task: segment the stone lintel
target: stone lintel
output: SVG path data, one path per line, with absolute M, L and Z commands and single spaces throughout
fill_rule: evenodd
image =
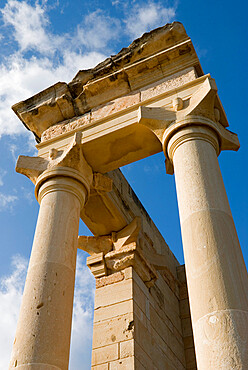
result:
M 92 69 L 84 71 L 79 71 L 73 80 L 68 84 L 61 82 L 54 85 L 30 98 L 14 105 L 13 109 L 25 126 L 33 132 L 38 142 L 43 132 L 51 126 L 58 123 L 83 115 L 91 111 L 96 107 L 111 101 L 119 97 L 127 95 L 161 79 L 186 68 L 195 67 L 197 76 L 201 76 L 203 73 L 191 41 L 186 33 L 182 24 L 175 22 L 145 34 L 140 38 L 136 40 L 128 47 L 121 50 L 118 54 L 107 59 Z

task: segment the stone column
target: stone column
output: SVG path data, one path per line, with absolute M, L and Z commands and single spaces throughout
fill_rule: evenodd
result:
M 49 164 L 47 169 L 36 179 L 36 195 L 40 204 L 40 208 L 24 292 L 17 329 L 11 359 L 10 368 L 49 370 L 53 369 L 68 370 L 74 287 L 80 211 L 84 204 L 89 192 L 90 179 L 89 170 L 87 175 L 70 167 L 56 166 L 49 169 Z M 40 161 L 41 159 L 34 158 L 33 160 Z
M 177 129 L 173 131 L 173 127 L 165 131 L 164 139 L 166 156 L 173 163 L 175 176 L 185 261 L 193 328 L 198 369 L 248 369 L 248 282 L 247 273 L 224 186 L 217 158 L 220 148 L 221 136 L 219 131 L 209 127 L 219 127 L 204 120 L 204 125 L 195 118 L 191 121 L 189 116 L 187 122 L 175 123 Z

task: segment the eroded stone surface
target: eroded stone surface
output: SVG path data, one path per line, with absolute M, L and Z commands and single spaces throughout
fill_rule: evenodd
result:
M 179 87 L 197 78 L 196 70 L 192 67 L 185 70 L 179 72 L 163 79 L 158 82 L 154 83 L 153 84 L 142 89 L 141 90 L 141 101 L 146 101 L 144 100 L 150 99 L 160 94 Z
M 53 125 L 43 132 L 41 136 L 41 141 L 45 141 L 62 134 L 79 128 L 90 122 L 90 114 L 88 113 L 75 120 L 74 119 L 67 121 L 63 121 L 63 123 L 58 123 L 54 125 Z
M 186 68 L 190 66 L 197 66 L 198 75 L 202 75 L 202 71 L 190 39 L 189 39 L 181 23 L 175 22 L 145 34 L 140 38 L 136 40 L 128 47 L 121 50 L 118 54 L 107 59 L 92 69 L 79 72 L 69 84 L 63 83 L 56 84 L 29 99 L 14 105 L 13 109 L 28 129 L 32 130 L 38 142 L 44 131 L 51 126 L 69 119 L 80 116 L 101 105 L 128 94 L 169 75 L 175 73 L 175 67 L 178 63 Z M 55 129 L 61 133 L 84 124 L 85 117 L 74 123 L 59 126 Z M 115 109 L 111 104 L 101 112 L 105 114 L 109 111 L 112 113 L 118 109 L 116 101 Z M 48 133 L 43 136 L 43 140 L 49 137 Z M 93 117 L 98 115 L 94 113 Z

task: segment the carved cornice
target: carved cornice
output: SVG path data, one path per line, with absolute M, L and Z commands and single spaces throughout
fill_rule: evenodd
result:
M 191 41 L 187 35 L 183 26 L 178 21 L 145 34 L 140 38 L 136 40 L 127 48 L 122 49 L 118 54 L 107 59 L 92 69 L 84 71 L 79 71 L 73 80 L 68 84 L 60 82 L 26 100 L 16 104 L 12 107 L 14 111 L 27 128 L 33 132 L 38 142 L 43 132 L 51 126 L 75 117 L 81 116 L 97 107 L 121 96 L 125 96 L 167 76 L 189 67 L 195 67 L 199 77 L 203 74 L 196 54 Z

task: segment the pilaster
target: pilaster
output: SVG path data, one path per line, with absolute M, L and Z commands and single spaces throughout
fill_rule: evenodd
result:
M 154 251 L 150 251 L 146 244 L 146 239 L 153 245 L 156 239 L 155 225 L 149 224 L 153 231 L 149 231 L 150 239 L 148 233 L 146 221 L 137 216 L 126 227 L 107 236 L 93 237 L 79 236 L 78 243 L 79 247 L 91 254 L 87 259 L 87 264 L 96 279 L 95 308 L 94 315 L 92 361 L 92 369 L 123 369 L 168 368 L 174 366 L 178 369 L 185 369 L 185 356 L 179 308 L 179 289 L 180 283 L 176 275 L 176 271 L 169 270 L 170 260 L 168 255 L 160 255 Z M 158 239 L 156 244 L 158 248 Z

